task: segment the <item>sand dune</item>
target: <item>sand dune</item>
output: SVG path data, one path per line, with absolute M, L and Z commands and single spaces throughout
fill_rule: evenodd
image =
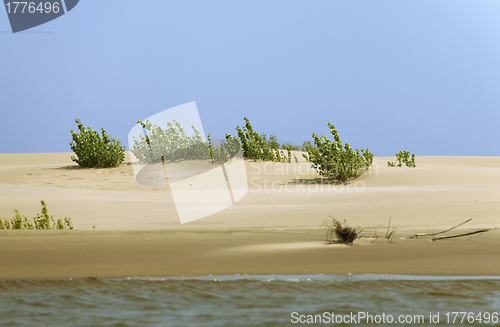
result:
M 216 274 L 252 273 L 395 273 L 432 274 L 500 274 L 500 232 L 496 231 L 468 240 L 431 241 L 405 239 L 416 232 L 445 229 L 472 217 L 477 217 L 458 231 L 500 226 L 500 157 L 417 157 L 417 168 L 388 168 L 386 163 L 389 158 L 375 158 L 373 168 L 349 185 L 319 184 L 319 177 L 299 155 L 300 162 L 291 164 L 246 162 L 249 186 L 247 195 L 232 207 L 200 220 L 181 225 L 168 187 L 148 187 L 136 183 L 130 162 L 113 169 L 82 169 L 71 162 L 70 153 L 51 154 L 0 154 L 0 217 L 12 217 L 14 207 L 30 218 L 40 211 L 40 200 L 47 202 L 50 213 L 56 218 L 70 216 L 77 231 L 0 231 L 0 278 L 29 277 L 59 277 Z M 389 219 L 398 230 L 394 245 L 383 240 L 359 242 L 352 247 L 322 245 L 324 234 L 323 221 L 328 214 L 362 228 L 364 236 L 382 235 Z

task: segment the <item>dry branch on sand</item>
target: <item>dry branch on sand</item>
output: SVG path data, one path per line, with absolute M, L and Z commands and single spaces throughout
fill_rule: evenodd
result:
M 446 230 L 438 232 L 432 233 L 424 233 L 416 234 L 410 237 L 411 238 L 427 237 L 434 236 L 436 235 L 445 233 L 463 225 L 466 223 L 470 222 L 473 218 L 471 218 L 461 223 Z
M 448 236 L 439 237 L 431 239 L 434 241 L 438 240 L 455 238 L 459 237 L 468 236 L 472 235 L 487 232 L 496 229 L 496 227 L 494 228 L 492 228 L 475 231 L 461 234 L 454 235 Z
M 388 231 L 390 230 L 390 226 L 392 218 L 390 218 L 389 221 L 385 237 L 388 241 L 389 239 L 389 243 L 393 243 L 392 240 L 394 237 L 396 233 L 397 227 L 395 227 L 392 231 Z
M 416 234 L 410 237 L 410 238 L 431 237 L 441 234 L 443 234 L 463 225 L 471 221 L 474 218 L 469 218 L 469 219 L 457 225 L 445 230 L 433 233 L 424 233 Z M 432 238 L 432 241 L 447 239 L 455 238 L 473 235 L 483 233 L 492 230 L 496 229 L 496 226 L 495 228 L 491 228 L 470 232 L 448 236 L 436 237 Z
M 357 228 L 351 227 L 347 224 L 346 219 L 342 222 L 338 221 L 333 217 L 329 216 L 329 220 L 323 222 L 327 228 L 326 237 L 326 244 L 333 244 L 340 243 L 350 245 L 357 239 L 359 235 L 362 231 Z
M 397 226 L 391 229 L 391 224 L 392 218 L 390 218 L 389 221 L 387 228 L 386 233 L 384 237 L 387 241 L 388 239 L 388 243 L 395 243 L 397 242 L 393 242 L 393 240 L 396 234 L 397 228 Z M 374 232 L 374 236 L 373 238 L 375 239 L 372 243 L 376 242 L 374 241 L 380 238 L 379 237 L 377 234 L 377 231 Z

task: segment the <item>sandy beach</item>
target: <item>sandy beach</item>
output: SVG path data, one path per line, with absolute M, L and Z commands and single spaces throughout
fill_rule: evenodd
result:
M 386 162 L 392 158 L 376 157 L 372 169 L 348 185 L 318 185 L 318 176 L 301 157 L 300 163 L 246 162 L 249 189 L 244 198 L 230 208 L 205 218 L 186 224 L 180 224 L 169 188 L 141 186 L 135 180 L 131 164 L 127 163 L 113 169 L 81 169 L 71 161 L 71 153 L 49 154 L 0 154 L 0 217 L 12 217 L 14 208 L 30 218 L 40 212 L 42 199 L 47 203 L 50 214 L 56 218 L 69 216 L 76 230 L 0 230 L 0 278 L 39 278 L 221 275 L 242 274 L 316 274 L 375 273 L 441 275 L 500 275 L 500 230 L 494 230 L 479 236 L 437 241 L 408 239 L 413 234 L 447 229 L 473 217 L 473 221 L 445 235 L 457 234 L 484 228 L 500 227 L 500 157 L 417 157 L 417 168 L 388 168 Z M 362 238 L 352 246 L 324 244 L 326 230 L 322 225 L 329 215 L 362 229 Z M 390 218 L 392 228 L 398 227 L 392 243 L 383 238 Z

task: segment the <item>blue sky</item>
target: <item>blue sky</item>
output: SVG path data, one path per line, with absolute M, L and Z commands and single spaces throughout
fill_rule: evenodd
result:
M 70 129 L 76 129 L 75 117 L 95 129 L 104 128 L 127 145 L 127 134 L 137 121 L 169 108 L 196 100 L 205 131 L 215 137 L 223 137 L 225 133 L 235 134 L 234 128 L 247 116 L 258 132 L 278 135 L 278 140 L 298 143 L 311 139 L 311 133 L 328 133 L 326 122 L 330 121 L 336 126 L 343 141 L 355 147 L 368 148 L 377 156 L 388 156 L 404 149 L 420 155 L 500 156 L 500 1 L 424 1 L 379 0 L 319 1 L 274 0 L 180 1 L 82 0 L 72 11 L 53 21 L 23 32 L 12 34 L 6 12 L 0 11 L 0 153 L 51 152 L 70 152 Z

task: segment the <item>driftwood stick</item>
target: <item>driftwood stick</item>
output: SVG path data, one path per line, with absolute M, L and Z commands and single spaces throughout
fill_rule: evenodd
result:
M 434 236 L 436 235 L 445 233 L 463 225 L 471 221 L 474 218 L 471 218 L 453 227 L 446 230 L 434 233 L 426 233 L 416 234 L 410 237 L 410 238 L 427 237 Z
M 392 231 L 390 238 L 389 243 L 393 243 L 393 239 L 396 233 L 397 227 Z
M 392 218 L 390 218 L 387 229 L 385 238 L 388 239 L 390 237 L 389 232 L 390 225 L 391 221 Z
M 495 228 L 485 229 L 467 233 L 441 237 L 433 238 L 432 241 L 447 239 L 455 238 L 460 237 L 477 234 L 490 231 L 496 229 L 496 226 Z

